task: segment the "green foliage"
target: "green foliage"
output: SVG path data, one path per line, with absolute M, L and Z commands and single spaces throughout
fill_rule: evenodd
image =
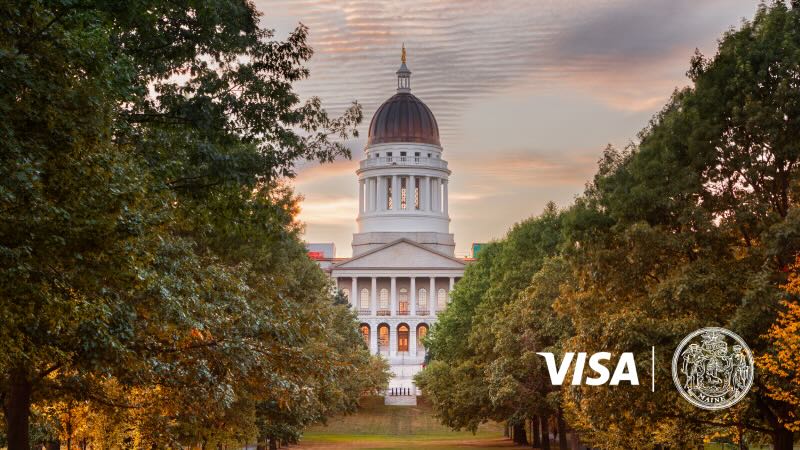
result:
M 496 323 L 500 322 L 504 306 L 514 302 L 549 258 L 557 252 L 561 239 L 561 217 L 551 202 L 541 216 L 524 221 L 514 226 L 505 239 L 486 245 L 476 262 L 468 267 L 463 278 L 454 289 L 451 303 L 431 331 L 426 343 L 433 360 L 432 364 L 416 377 L 416 381 L 431 399 L 438 414 L 444 423 L 456 429 L 475 430 L 478 425 L 490 419 L 501 420 L 513 416 L 519 418 L 526 416 L 525 408 L 516 401 L 508 401 L 504 394 L 497 392 L 499 381 L 492 379 L 491 373 L 501 370 L 498 366 L 503 349 L 498 348 L 498 337 L 494 333 Z M 516 398 L 523 404 L 527 399 Z
M 670 364 L 673 350 L 685 335 L 703 326 L 724 326 L 742 335 L 757 355 L 776 354 L 775 340 L 764 339 L 782 308 L 787 269 L 800 251 L 798 196 L 800 153 L 800 5 L 779 2 L 760 6 L 754 19 L 725 34 L 713 59 L 696 54 L 688 74 L 695 85 L 677 92 L 640 134 L 638 143 L 621 152 L 610 147 L 603 153 L 595 179 L 569 209 L 555 217 L 545 232 L 521 233 L 519 224 L 504 241 L 493 244 L 468 271 L 455 290 L 453 305 L 430 335 L 434 361 L 418 378 L 431 391 L 439 414 L 448 425 L 465 428 L 488 418 L 511 420 L 564 408 L 567 419 L 586 443 L 604 448 L 689 447 L 705 439 L 723 437 L 759 442 L 771 439 L 775 449 L 791 449 L 792 436 L 786 425 L 794 420 L 792 384 L 778 375 L 761 374 L 748 398 L 725 413 L 709 413 L 690 406 L 671 387 Z M 554 392 L 536 351 L 635 352 L 640 378 L 650 378 L 650 347 L 656 346 L 656 393 L 649 392 L 649 386 L 569 386 Z M 551 250 L 518 252 L 522 248 Z
M 339 118 L 329 118 L 316 97 L 302 103 L 291 84 L 309 75 L 303 64 L 312 54 L 302 25 L 284 41 L 272 41 L 272 32 L 258 27 L 259 15 L 248 1 L 161 2 L 47 1 L 4 3 L 0 8 L 0 147 L 0 333 L 0 388 L 10 449 L 28 449 L 28 415 L 33 402 L 37 430 L 56 425 L 62 437 L 71 438 L 75 429 L 62 419 L 81 409 L 84 418 L 98 424 L 111 417 L 126 417 L 124 422 L 84 431 L 86 436 L 115 436 L 140 446 L 156 447 L 198 443 L 241 442 L 261 435 L 273 439 L 298 435 L 303 427 L 335 412 L 352 411 L 360 395 L 377 389 L 386 381 L 386 367 L 367 354 L 348 308 L 334 304 L 327 278 L 306 256 L 298 235 L 296 198 L 280 177 L 292 177 L 294 164 L 301 158 L 325 162 L 350 154 L 339 140 L 355 135 L 362 111 L 356 103 Z

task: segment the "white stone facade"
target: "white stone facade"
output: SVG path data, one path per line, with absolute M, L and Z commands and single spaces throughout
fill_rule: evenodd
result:
M 430 111 L 419 99 L 410 95 L 410 73 L 403 63 L 398 74 L 398 93 L 405 95 L 401 100 L 412 103 L 379 118 L 377 111 L 370 128 L 371 133 L 376 119 L 384 129 L 390 129 L 375 141 L 391 141 L 368 145 L 357 172 L 359 192 L 358 229 L 352 240 L 353 258 L 337 259 L 327 269 L 339 290 L 345 294 L 358 315 L 361 330 L 372 353 L 384 356 L 390 363 L 394 376 L 390 383 L 390 390 L 417 393 L 412 376 L 422 369 L 425 359 L 425 350 L 421 340 L 435 322 L 438 314 L 447 307 L 453 287 L 464 274 L 465 260 L 454 257 L 455 241 L 449 230 L 448 184 L 451 172 L 442 156 L 443 149 L 438 143 L 438 128 Z M 429 116 L 415 119 L 413 115 L 421 109 Z M 408 141 L 402 137 L 395 140 L 394 136 L 411 135 Z M 394 399 L 391 403 L 402 404 L 405 400 Z

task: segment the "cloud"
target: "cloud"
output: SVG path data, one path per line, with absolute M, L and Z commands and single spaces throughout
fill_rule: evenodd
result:
M 594 173 L 598 156 L 607 142 L 622 144 L 645 125 L 649 116 L 657 112 L 675 87 L 688 83 L 684 75 L 694 47 L 713 54 L 716 40 L 729 26 L 754 13 L 759 0 L 507 0 L 499 2 L 426 0 L 255 0 L 266 27 L 275 27 L 278 40 L 301 22 L 310 27 L 310 42 L 316 52 L 309 65 L 312 77 L 295 85 L 301 97 L 319 96 L 331 114 L 340 113 L 356 99 L 364 106 L 364 123 L 360 126 L 361 138 L 348 143 L 353 151 L 353 160 L 324 165 L 304 164 L 299 170 L 295 188 L 305 197 L 301 219 L 306 220 L 309 240 L 335 240 L 340 250 L 348 248 L 357 209 L 357 187 L 355 173 L 372 113 L 394 92 L 401 42 L 407 45 L 413 92 L 426 102 L 437 117 L 447 158 L 453 171 L 450 193 L 453 230 L 460 242 L 500 237 L 510 224 L 540 210 L 550 198 L 566 205 Z
M 473 185 L 467 192 L 479 199 L 518 187 L 532 187 L 547 188 L 561 186 L 581 186 L 591 178 L 596 168 L 599 152 L 598 148 L 589 150 L 577 150 L 553 154 L 533 151 L 493 152 L 493 157 L 487 160 L 479 159 L 460 160 L 458 164 L 459 179 L 463 178 Z
M 356 216 L 358 212 L 358 200 L 351 197 L 324 197 L 316 195 L 312 200 L 306 200 L 301 203 L 301 210 L 298 219 L 303 222 L 309 225 L 340 225 L 354 222 Z

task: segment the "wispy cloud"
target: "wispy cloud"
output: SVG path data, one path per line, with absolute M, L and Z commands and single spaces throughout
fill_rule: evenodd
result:
M 539 210 L 548 199 L 568 204 L 594 172 L 598 155 L 608 141 L 622 146 L 645 125 L 649 116 L 659 110 L 674 88 L 688 83 L 684 75 L 695 47 L 712 54 L 719 36 L 746 16 L 752 16 L 760 0 L 543 0 L 465 1 L 426 0 L 254 0 L 264 14 L 263 26 L 275 28 L 280 39 L 300 22 L 310 27 L 310 41 L 316 52 L 309 66 L 312 77 L 297 84 L 301 96 L 317 95 L 334 115 L 357 99 L 364 107 L 365 120 L 359 129 L 363 138 L 350 142 L 354 160 L 301 168 L 295 186 L 304 197 L 302 219 L 307 220 L 308 239 L 318 240 L 329 234 L 344 254 L 355 226 L 357 195 L 355 171 L 364 144 L 369 121 L 376 108 L 394 92 L 401 42 L 408 46 L 413 92 L 428 104 L 438 119 L 446 156 L 453 171 L 450 194 L 453 231 L 461 243 L 500 236 L 511 223 Z
M 358 205 L 357 200 L 350 197 L 338 197 L 318 198 L 321 196 L 317 196 L 312 200 L 306 200 L 302 202 L 299 220 L 309 225 L 339 225 L 354 221 L 358 210 Z

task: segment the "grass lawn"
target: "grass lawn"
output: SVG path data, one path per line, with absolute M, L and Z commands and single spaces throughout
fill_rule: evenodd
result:
M 351 449 L 379 449 L 386 450 L 425 449 L 450 450 L 464 449 L 485 450 L 514 447 L 511 441 L 503 436 L 503 425 L 495 423 L 488 423 L 481 426 L 476 434 L 468 432 L 454 432 L 441 425 L 435 417 L 429 404 L 422 398 L 417 407 L 401 406 L 384 406 L 382 397 L 364 399 L 358 413 L 351 415 L 332 418 L 327 425 L 313 427 L 306 432 L 299 446 L 292 446 L 291 449 L 323 449 L 328 450 Z M 738 446 L 719 444 L 706 444 L 706 450 L 737 450 Z M 769 447 L 749 446 L 750 450 L 768 450 Z
M 493 423 L 482 425 L 474 436 L 471 432 L 454 432 L 443 426 L 434 417 L 429 404 L 422 398 L 416 407 L 402 406 L 385 406 L 381 397 L 365 399 L 359 412 L 353 415 L 334 417 L 326 426 L 317 426 L 310 429 L 301 441 L 299 449 L 410 449 L 470 449 L 474 450 L 513 447 L 510 440 L 503 438 L 503 425 Z

